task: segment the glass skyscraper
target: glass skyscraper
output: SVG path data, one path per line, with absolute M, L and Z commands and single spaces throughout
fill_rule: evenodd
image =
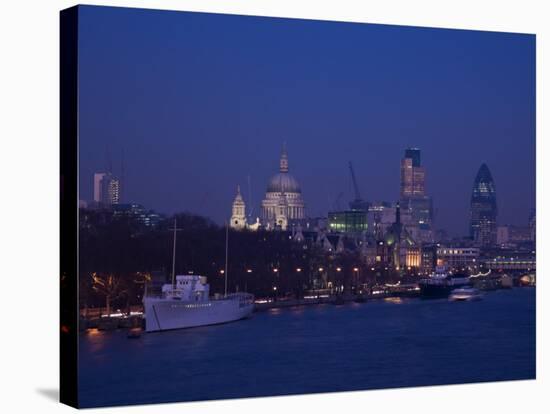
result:
M 416 197 L 423 197 L 425 194 L 425 169 L 421 166 L 420 157 L 420 150 L 416 148 L 408 148 L 405 152 L 405 156 L 401 161 L 401 199 Z
M 433 215 L 432 198 L 426 195 L 426 173 L 425 169 L 421 164 L 421 151 L 417 148 L 406 148 L 404 157 L 401 161 L 401 187 L 400 198 L 402 207 L 410 211 L 413 223 L 419 230 L 417 234 L 418 241 L 429 242 L 433 241 L 432 223 Z
M 413 168 L 414 167 L 419 167 L 421 166 L 421 162 L 420 149 L 416 148 L 407 148 L 405 151 L 405 157 L 403 158 L 411 159 Z
M 491 174 L 486 164 L 482 164 L 475 179 L 472 192 L 471 203 L 470 237 L 481 246 L 489 246 L 496 244 L 496 224 L 497 212 L 496 191 L 494 182 Z

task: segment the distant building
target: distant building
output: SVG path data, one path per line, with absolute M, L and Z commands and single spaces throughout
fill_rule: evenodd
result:
M 135 203 L 129 203 L 125 204 L 113 204 L 112 206 L 113 218 L 126 218 L 137 222 L 145 226 L 150 227 L 155 227 L 161 221 L 162 217 L 157 213 L 152 210 L 145 209 L 142 205 Z
M 425 274 L 429 274 L 433 272 L 437 264 L 437 244 L 431 244 L 429 245 L 427 244 L 422 246 L 422 251 L 420 272 Z
M 470 237 L 479 245 L 484 247 L 495 245 L 497 233 L 496 228 L 497 210 L 496 191 L 494 182 L 491 174 L 486 164 L 482 164 L 478 172 L 474 182 L 471 199 L 470 220 Z
M 405 251 L 405 265 L 408 270 L 414 269 L 418 270 L 421 269 L 422 257 L 422 250 L 420 246 L 413 245 L 411 246 L 406 246 Z
M 437 260 L 436 264 L 440 266 L 444 265 L 451 269 L 460 270 L 473 267 L 478 265 L 480 253 L 479 248 L 473 247 L 463 247 L 439 246 L 437 249 Z
M 394 222 L 396 214 L 396 206 L 385 202 L 373 202 L 369 207 L 367 212 L 368 234 L 378 238 L 378 239 L 388 232 Z M 414 217 L 415 210 L 408 207 L 410 205 L 406 203 L 404 208 L 400 203 L 400 219 L 402 224 L 407 231 L 410 237 L 417 243 L 433 243 L 434 239 L 432 227 L 428 223 L 420 222 Z
M 95 173 L 94 176 L 94 183 L 93 192 L 94 190 L 93 197 L 93 201 L 97 203 L 100 203 L 103 195 L 102 188 L 102 181 L 106 174 L 107 173 Z
M 498 226 L 497 229 L 496 241 L 498 245 L 502 246 L 503 245 L 508 244 L 510 239 L 509 234 L 509 226 Z
M 349 234 L 354 234 L 358 235 L 367 231 L 368 225 L 367 212 L 362 210 L 349 210 L 345 211 L 336 211 L 328 213 L 328 220 L 329 230 L 332 232 L 339 232 Z
M 395 208 L 395 220 L 388 230 L 384 238 L 384 242 L 388 250 L 388 256 L 390 264 L 398 271 L 402 270 L 402 266 L 407 266 L 407 251 L 412 248 L 417 252 L 418 258 L 418 264 L 415 266 L 420 266 L 420 253 L 415 242 L 410 235 L 406 228 L 401 221 L 400 206 L 398 202 Z
M 502 257 L 490 259 L 484 262 L 484 266 L 489 269 L 493 270 L 506 271 L 506 270 L 513 271 L 536 271 L 536 259 L 533 255 L 532 257 Z
M 88 207 L 88 203 L 84 200 L 79 200 L 79 204 L 78 205 L 80 209 L 84 209 Z
M 374 202 L 370 204 L 367 213 L 367 217 L 369 234 L 374 235 L 377 239 L 381 239 L 388 231 L 395 221 L 396 213 L 396 205 L 386 202 Z M 400 220 L 402 224 L 408 228 L 410 227 L 412 223 L 410 210 L 406 208 L 400 208 Z
M 421 164 L 421 151 L 417 148 L 409 148 L 405 150 L 405 155 L 401 162 L 401 204 L 402 212 L 409 211 L 411 216 L 411 223 L 408 225 L 417 227 L 418 228 L 409 230 L 415 234 L 416 241 L 430 243 L 434 241 L 432 228 L 433 214 L 432 198 L 426 195 L 426 174 L 425 169 Z
M 416 148 L 410 148 L 405 151 L 405 156 L 401 161 L 401 199 L 404 199 L 412 197 L 421 197 L 425 196 L 425 172 L 424 167 L 421 166 L 420 155 L 420 150 Z
M 230 227 L 238 230 L 246 228 L 246 215 L 245 211 L 246 207 L 240 191 L 240 185 L 237 188 L 237 193 L 233 202 L 232 207 L 232 215 L 230 221 Z
M 298 182 L 289 172 L 288 157 L 285 145 L 283 147 L 280 160 L 279 173 L 275 175 L 270 179 L 265 196 L 261 204 L 262 210 L 262 222 L 265 227 L 269 229 L 278 228 L 286 230 L 288 225 L 294 222 L 301 222 L 305 217 L 305 204 L 302 197 L 302 191 Z
M 509 236 L 510 241 L 514 243 L 521 243 L 531 241 L 531 228 L 528 226 L 508 226 Z
M 120 180 L 114 176 L 110 172 L 94 173 L 94 202 L 108 206 L 111 205 L 119 204 L 121 191 L 120 184 Z
M 418 197 L 406 198 L 401 201 L 402 207 L 410 210 L 413 222 L 419 225 L 425 225 L 431 228 L 433 213 L 432 199 L 428 196 Z
M 259 218 L 257 218 L 255 223 L 248 223 L 246 215 L 246 205 L 240 191 L 240 186 L 237 186 L 237 193 L 233 202 L 232 207 L 232 214 L 229 223 L 230 227 L 236 230 L 242 230 L 246 229 L 251 230 L 257 230 L 261 227 Z
M 523 243 L 532 241 L 532 231 L 531 227 L 527 226 L 522 226 L 505 225 L 501 226 L 498 226 L 496 232 L 496 241 L 498 245 L 504 247 L 510 245 L 515 245 Z

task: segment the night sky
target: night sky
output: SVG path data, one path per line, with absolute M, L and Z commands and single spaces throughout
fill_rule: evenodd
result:
M 535 206 L 535 35 L 344 23 L 85 6 L 80 9 L 79 55 L 80 199 L 93 199 L 93 172 L 105 170 L 110 162 L 116 175 L 120 173 L 123 154 L 126 181 L 124 202 L 133 201 L 167 214 L 182 210 L 203 214 L 220 223 L 230 215 L 237 183 L 248 199 L 247 179 L 250 175 L 253 215 L 257 216 L 269 177 L 277 172 L 281 145 L 287 143 L 290 171 L 301 184 L 309 216 L 326 215 L 342 191 L 341 208 L 352 198 L 348 161 L 353 161 L 363 198 L 373 201 L 399 199 L 400 160 L 407 146 L 420 147 L 427 172 L 427 190 L 434 200 L 436 226 L 458 235 L 467 235 L 469 204 L 473 182 L 480 164 L 487 162 L 496 184 L 500 224 L 526 225 L 529 213 Z

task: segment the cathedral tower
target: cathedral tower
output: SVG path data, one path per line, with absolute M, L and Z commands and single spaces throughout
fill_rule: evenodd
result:
M 246 228 L 246 224 L 245 203 L 242 197 L 240 190 L 240 186 L 237 186 L 237 193 L 233 202 L 232 209 L 232 214 L 230 222 L 230 227 L 236 229 L 240 230 Z

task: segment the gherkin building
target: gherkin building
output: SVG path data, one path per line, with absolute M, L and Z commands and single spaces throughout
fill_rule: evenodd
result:
M 497 207 L 495 183 L 489 169 L 484 162 L 480 168 L 475 179 L 472 192 L 470 215 L 470 236 L 479 246 L 486 247 L 496 244 L 496 231 Z

